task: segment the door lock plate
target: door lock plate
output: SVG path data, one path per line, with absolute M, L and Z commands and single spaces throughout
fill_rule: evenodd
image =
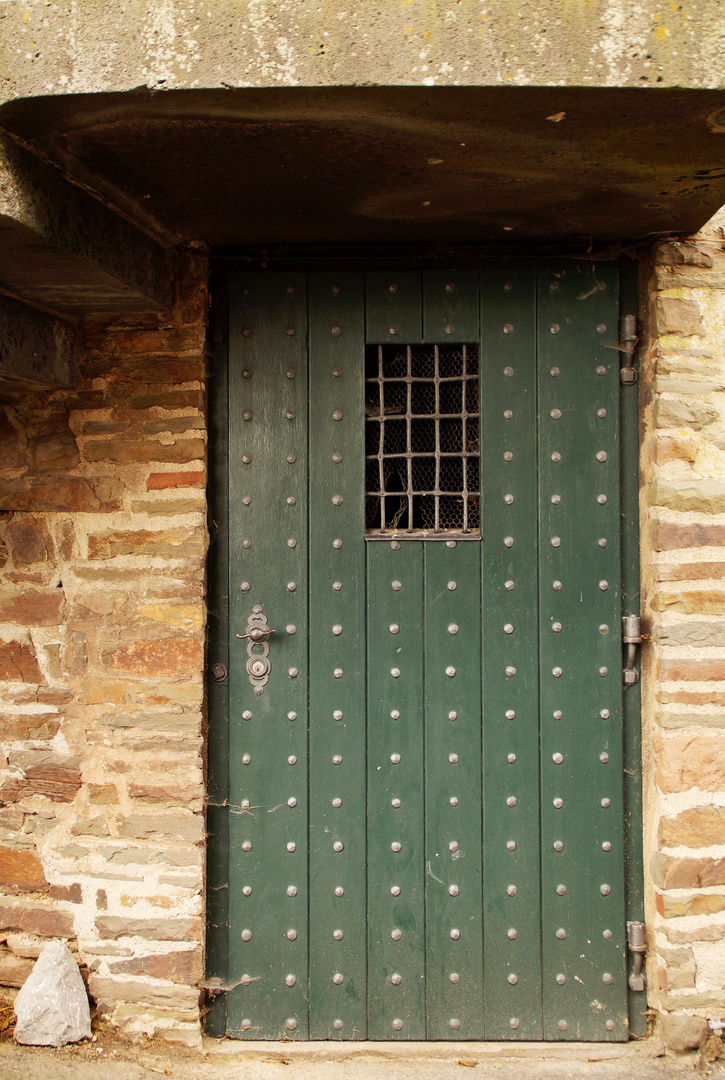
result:
M 268 680 L 271 669 L 268 638 L 276 632 L 269 627 L 261 605 L 255 605 L 249 617 L 245 633 L 235 635 L 240 639 L 247 639 L 247 656 L 246 669 L 255 694 L 261 695 Z

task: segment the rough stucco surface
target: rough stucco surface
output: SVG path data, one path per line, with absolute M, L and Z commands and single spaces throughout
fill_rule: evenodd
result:
M 722 1015 L 725 1005 L 725 647 L 725 258 L 723 247 L 725 212 L 721 212 L 687 243 L 659 245 L 644 298 L 650 335 L 642 354 L 643 445 L 642 450 L 642 547 L 643 613 L 649 638 L 643 658 L 643 703 L 645 791 L 645 875 L 648 892 L 647 922 L 651 932 L 650 1000 L 665 1012 L 687 1011 L 701 1017 Z
M 720 61 L 725 45 L 725 13 L 717 0 L 696 0 L 686 5 L 643 0 L 634 5 L 630 0 L 500 0 L 397 0 L 383 4 L 366 0 L 309 3 L 304 0 L 168 0 L 82 3 L 31 0 L 0 4 L 0 68 L 4 73 L 3 94 L 7 99 L 35 95 L 129 90 L 142 85 L 162 89 L 188 87 L 371 84 L 406 85 L 522 85 L 685 86 L 711 89 L 725 85 L 725 73 Z

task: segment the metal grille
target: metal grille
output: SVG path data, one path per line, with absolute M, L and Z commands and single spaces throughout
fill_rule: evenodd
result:
M 366 353 L 366 522 L 368 539 L 393 534 L 448 538 L 451 534 L 474 537 L 479 536 L 479 418 L 478 345 L 471 344 L 437 346 L 369 346 Z

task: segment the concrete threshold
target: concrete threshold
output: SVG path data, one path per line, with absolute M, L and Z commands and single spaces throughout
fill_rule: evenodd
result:
M 524 1061 L 560 1060 L 571 1063 L 591 1061 L 617 1061 L 634 1063 L 661 1057 L 665 1053 L 663 1045 L 657 1038 L 619 1043 L 551 1042 L 351 1042 L 245 1041 L 230 1039 L 218 1040 L 204 1037 L 202 1050 L 210 1059 L 221 1058 L 249 1061 L 312 1062 L 337 1062 L 355 1060 L 419 1061 L 423 1062 L 474 1059 L 479 1062 L 512 1059 Z

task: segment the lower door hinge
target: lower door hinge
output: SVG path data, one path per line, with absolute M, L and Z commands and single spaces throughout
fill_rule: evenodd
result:
M 634 966 L 628 981 L 629 988 L 633 991 L 644 991 L 646 983 L 645 975 L 643 969 L 644 956 L 646 949 L 646 926 L 644 922 L 630 920 L 627 924 L 627 935 L 629 951 L 634 954 Z
M 623 644 L 627 646 L 626 660 L 623 672 L 623 682 L 625 687 L 634 685 L 639 681 L 640 673 L 635 667 L 636 654 L 637 646 L 641 644 L 641 620 L 639 615 L 625 615 L 622 620 Z
M 624 354 L 625 364 L 620 370 L 620 380 L 622 385 L 630 385 L 636 383 L 638 379 L 638 372 L 633 366 L 634 356 L 639 339 L 637 319 L 636 315 L 624 315 L 621 320 L 620 340 L 619 349 Z

